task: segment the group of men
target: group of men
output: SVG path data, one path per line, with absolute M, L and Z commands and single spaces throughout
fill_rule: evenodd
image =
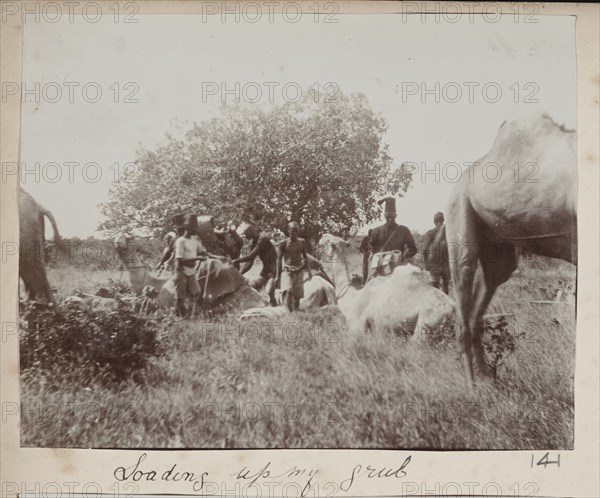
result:
M 238 259 L 245 241 L 236 233 L 237 226 L 233 221 L 229 221 L 224 230 L 215 230 L 215 234 L 219 242 L 218 243 L 219 249 L 215 252 L 221 252 L 227 257 L 232 260 Z M 165 237 L 165 247 L 163 251 L 161 259 L 155 269 L 173 271 L 175 268 L 175 243 L 178 238 L 182 236 L 185 228 L 183 224 L 186 215 L 178 215 L 172 219 L 176 225 L 176 231 L 169 232 Z M 188 215 L 187 222 L 191 225 L 187 228 L 198 228 L 198 220 L 192 215 Z M 239 264 L 235 264 L 236 269 L 239 269 Z M 199 237 L 194 237 L 199 240 Z
M 271 306 L 276 306 L 275 289 L 280 288 L 289 311 L 298 311 L 300 302 L 304 295 L 304 270 L 307 270 L 308 278 L 312 278 L 312 270 L 317 270 L 326 280 L 330 280 L 323 271 L 321 263 L 316 259 L 308 254 L 306 241 L 299 237 L 300 227 L 297 222 L 290 222 L 288 226 L 288 237 L 276 245 L 254 225 L 248 225 L 244 232 L 244 237 L 252 243 L 248 254 L 233 260 L 233 264 L 246 263 L 241 272 L 245 274 L 252 267 L 254 260 L 258 257 L 262 263 L 262 268 L 258 278 L 253 280 L 251 284 L 255 289 L 260 290 L 265 286 Z
M 216 238 L 212 247 L 207 248 L 200 237 L 197 217 L 193 213 L 175 216 L 176 232 L 170 232 L 166 238 L 167 245 L 157 269 L 168 268 L 171 263 L 176 275 L 177 310 L 180 315 L 186 315 L 184 302 L 187 295 L 191 296 L 194 303 L 198 300 L 200 289 L 196 276 L 197 262 L 209 257 L 229 260 L 238 270 L 245 274 L 250 270 L 256 258 L 261 259 L 262 267 L 258 277 L 251 281 L 251 285 L 258 290 L 265 288 L 272 306 L 276 306 L 275 290 L 279 287 L 284 297 L 285 303 L 290 311 L 298 311 L 300 300 L 304 297 L 304 270 L 308 271 L 308 279 L 312 278 L 312 270 L 318 271 L 326 280 L 331 281 L 323 270 L 321 262 L 307 253 L 307 242 L 299 237 L 300 227 L 296 221 L 288 224 L 288 237 L 276 245 L 253 224 L 247 224 L 243 231 L 244 238 L 250 242 L 250 251 L 246 255 L 240 256 L 244 241 L 238 233 L 236 224 L 230 220 L 224 230 L 214 231 L 211 226 L 208 233 Z M 378 202 L 384 206 L 385 224 L 369 231 L 369 235 L 363 239 L 360 250 L 363 254 L 363 279 L 365 283 L 374 276 L 392 272 L 394 267 L 407 261 L 418 252 L 411 231 L 406 226 L 396 224 L 396 202 L 394 197 L 387 197 Z M 448 293 L 449 272 L 445 238 L 437 236 L 444 222 L 443 213 L 436 213 L 434 217 L 435 228 L 425 233 L 423 251 L 425 263 L 432 277 L 432 285 Z
M 417 248 L 410 230 L 406 226 L 396 224 L 396 206 L 394 197 L 387 197 L 379 201 L 380 205 L 385 203 L 384 214 L 386 220 L 385 224 L 369 231 L 367 236 L 362 240 L 359 250 L 363 255 L 363 279 L 365 283 L 375 275 L 393 271 L 394 267 L 405 262 L 417 254 Z M 445 237 L 438 237 L 439 232 L 442 228 L 444 223 L 443 213 L 439 212 L 434 215 L 434 227 L 425 234 L 423 241 L 423 255 L 426 268 L 431 273 L 431 284 L 437 288 L 441 288 L 447 295 L 450 275 Z

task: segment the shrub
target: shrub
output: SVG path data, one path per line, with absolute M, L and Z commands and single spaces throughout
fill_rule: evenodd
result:
M 505 363 L 507 358 L 515 351 L 516 343 L 516 339 L 520 335 L 511 333 L 506 317 L 502 315 L 496 316 L 489 315 L 483 322 L 484 330 L 483 344 L 486 362 L 492 370 L 495 379 L 497 379 L 500 367 Z
M 424 337 L 426 338 L 426 342 L 429 347 L 436 350 L 442 350 L 456 347 L 456 325 L 454 320 L 449 320 L 433 328 L 425 326 Z
M 75 374 L 78 384 L 89 382 L 98 377 L 111 381 L 122 381 L 145 366 L 150 358 L 159 354 L 159 342 L 158 337 L 159 323 L 157 318 L 150 319 L 138 316 L 125 306 L 120 307 L 117 311 L 83 310 L 76 307 L 61 307 L 33 301 L 29 303 L 21 303 L 20 359 L 22 370 L 34 370 L 43 374 L 70 376 Z
M 118 281 L 111 278 L 108 278 L 107 286 L 108 290 L 112 292 L 114 297 L 117 295 L 134 295 L 134 294 L 128 282 L 121 280 Z

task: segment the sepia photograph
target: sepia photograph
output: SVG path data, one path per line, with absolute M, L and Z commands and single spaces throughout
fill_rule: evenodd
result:
M 344 13 L 334 1 L 300 9 L 292 2 L 275 12 L 262 3 L 207 3 L 193 15 L 138 12 L 135 3 L 101 3 L 101 13 L 91 4 L 76 15 L 49 5 L 22 15 L 22 78 L 2 82 L 2 100 L 20 102 L 19 162 L 3 162 L 3 177 L 17 181 L 20 240 L 11 264 L 18 266 L 20 438 L 21 448 L 172 449 L 540 450 L 526 464 L 559 469 L 562 452 L 575 449 L 575 368 L 578 289 L 578 89 L 575 15 L 543 16 L 523 3 L 520 11 L 357 13 Z M 122 475 L 143 469 L 143 457 L 128 456 Z

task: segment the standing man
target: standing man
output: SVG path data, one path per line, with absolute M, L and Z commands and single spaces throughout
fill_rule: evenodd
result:
M 396 224 L 396 202 L 395 198 L 390 196 L 382 199 L 377 204 L 381 204 L 385 203 L 384 214 L 386 220 L 385 224 L 373 229 L 368 246 L 369 252 L 373 254 L 382 253 L 390 251 L 400 251 L 402 255 L 401 261 L 393 262 L 392 267 L 402 263 L 411 258 L 417 253 L 417 249 L 410 231 L 406 226 Z
M 183 235 L 176 240 L 175 245 L 176 274 L 175 277 L 177 306 L 177 312 L 178 316 L 184 317 L 188 314 L 185 305 L 185 299 L 187 295 L 191 296 L 193 304 L 192 315 L 196 308 L 196 301 L 201 291 L 196 276 L 196 270 L 197 262 L 206 256 L 206 252 L 200 241 L 192 237 L 197 226 L 197 219 L 195 215 L 191 214 L 186 214 L 183 218 Z
M 426 233 L 423 240 L 423 254 L 426 268 L 430 273 L 432 286 L 439 289 L 441 284 L 442 291 L 448 294 L 450 274 L 447 244 L 445 234 L 443 227 L 445 221 L 443 213 L 437 212 L 433 219 L 435 227 Z
M 289 312 L 298 311 L 300 301 L 304 296 L 304 271 L 305 267 L 308 271 L 309 278 L 311 278 L 311 273 L 306 248 L 306 241 L 298 237 L 300 229 L 298 222 L 290 222 L 288 226 L 289 236 L 280 243 L 278 247 L 278 255 L 276 281 L 281 283 L 281 290 L 286 293 L 285 298 Z
M 272 243 L 266 236 L 262 235 L 259 229 L 254 224 L 248 224 L 243 233 L 244 237 L 251 242 L 251 250 L 246 256 L 237 258 L 231 262 L 234 264 L 247 263 L 240 273 L 244 274 L 248 272 L 252 266 L 254 261 L 257 256 L 261 259 L 263 266 L 258 278 L 251 282 L 251 286 L 257 290 L 261 290 L 265 286 L 268 294 L 271 306 L 277 306 L 275 295 L 275 277 L 277 273 L 277 255 L 276 250 Z
M 175 231 L 169 232 L 165 237 L 165 241 L 166 245 L 163 251 L 161 259 L 156 268 L 157 270 L 164 269 L 170 264 L 177 266 L 174 260 L 175 246 L 176 240 L 183 235 L 184 231 L 183 222 L 186 215 L 185 213 L 181 213 L 172 218 L 173 225 L 175 226 Z
M 162 257 L 160 261 L 156 267 L 157 270 L 163 270 L 172 271 L 174 266 L 174 248 L 176 239 L 178 238 L 176 233 L 172 231 L 167 234 L 164 238 L 165 246 L 162 253 Z M 183 233 L 181 230 L 180 237 Z
M 368 278 L 368 267 L 370 254 L 369 251 L 369 243 L 373 230 L 369 228 L 367 236 L 364 237 L 360 245 L 359 249 L 359 253 L 363 253 L 363 261 L 362 265 L 363 275 L 363 283 L 366 283 Z
M 244 243 L 241 237 L 236 232 L 237 227 L 234 221 L 229 221 L 226 228 L 225 232 L 221 233 L 217 233 L 218 237 L 223 241 L 224 251 L 225 255 L 229 257 L 233 261 L 237 260 L 240 256 L 242 247 Z M 234 263 L 234 267 L 239 270 L 240 266 L 239 262 Z

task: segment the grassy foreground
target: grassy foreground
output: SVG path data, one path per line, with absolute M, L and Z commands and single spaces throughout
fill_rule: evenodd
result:
M 146 368 L 118 385 L 91 379 L 72 382 L 73 375 L 44 375 L 38 371 L 23 371 L 21 382 L 22 420 L 21 445 L 26 446 L 59 447 L 189 448 L 325 448 L 480 449 L 568 449 L 573 447 L 574 396 L 575 314 L 574 303 L 536 304 L 530 301 L 551 299 L 562 284 L 575 284 L 575 268 L 568 264 L 541 258 L 525 258 L 518 273 L 498 291 L 487 313 L 509 315 L 510 330 L 518 337 L 515 350 L 500 369 L 497 383 L 481 384 L 471 393 L 465 385 L 458 347 L 454 340 L 436 344 L 384 334 L 349 337 L 342 316 L 334 309 L 324 309 L 312 314 L 298 313 L 293 322 L 245 324 L 230 316 L 208 322 L 179 320 L 162 331 L 161 356 L 152 359 Z M 119 279 L 119 272 L 87 272 L 61 267 L 50 270 L 49 278 L 61 297 L 78 286 L 89 293 L 110 278 Z

